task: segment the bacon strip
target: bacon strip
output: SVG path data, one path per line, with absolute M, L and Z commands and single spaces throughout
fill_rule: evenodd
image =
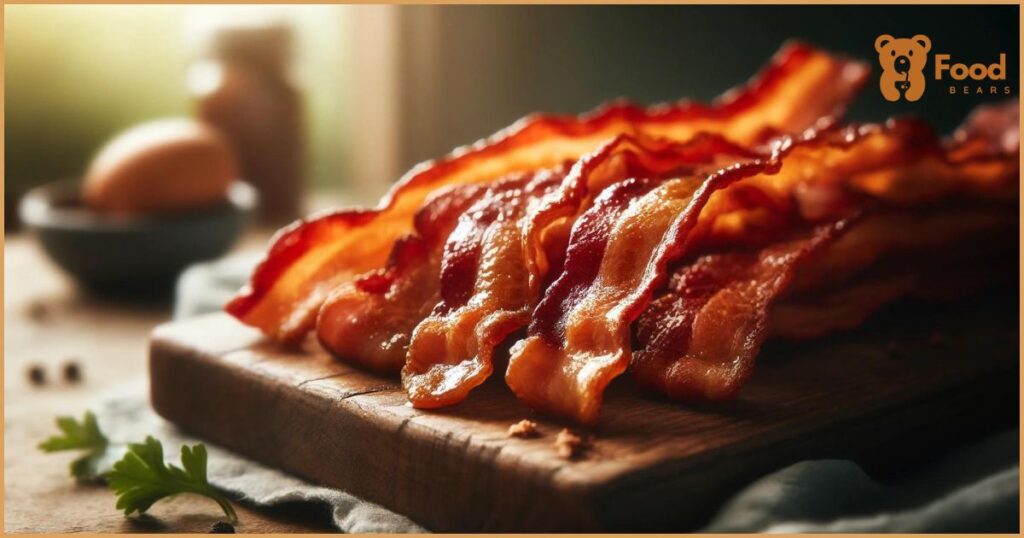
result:
M 685 141 L 700 131 L 727 132 L 740 144 L 763 138 L 765 131 L 790 132 L 793 125 L 813 125 L 821 116 L 832 117 L 841 111 L 866 80 L 867 68 L 863 63 L 837 58 L 797 43 L 781 50 L 762 74 L 742 89 L 730 91 L 710 106 L 685 101 L 674 105 L 645 108 L 619 102 L 580 118 L 543 116 L 530 117 L 487 139 L 457 150 L 440 160 L 419 165 L 402 178 L 375 209 L 342 210 L 299 221 L 279 231 L 248 284 L 224 309 L 245 323 L 259 328 L 270 337 L 285 342 L 297 342 L 313 325 L 317 312 L 327 296 L 359 275 L 384 266 L 393 242 L 413 231 L 412 217 L 430 193 L 444 186 L 490 182 L 514 172 L 548 168 L 577 159 L 613 136 L 626 133 Z
M 804 340 L 858 327 L 872 314 L 884 306 L 902 297 L 917 296 L 927 299 L 947 300 L 960 298 L 997 284 L 1012 283 L 1017 274 L 1016 262 L 1017 253 L 1010 252 L 1001 257 L 987 257 L 955 262 L 942 268 L 918 266 L 904 267 L 898 270 L 887 270 L 858 279 L 836 290 L 815 296 L 797 299 L 781 298 L 769 314 L 770 338 L 790 340 Z
M 993 248 L 1003 248 L 1007 241 L 1007 231 L 1016 228 L 1017 219 L 1009 205 L 1012 201 L 1008 200 L 1002 204 L 985 204 L 973 203 L 965 207 L 948 205 L 912 211 L 901 210 L 871 215 L 826 248 L 810 262 L 800 267 L 792 287 L 793 293 L 799 295 L 815 295 L 846 284 L 849 280 L 878 265 L 891 264 L 896 260 L 908 258 L 921 261 L 922 265 L 949 264 L 961 259 L 978 259 L 988 255 Z M 977 241 L 984 236 L 990 241 Z
M 594 199 L 612 184 L 627 178 L 668 178 L 695 174 L 702 169 L 715 170 L 738 161 L 754 159 L 759 155 L 728 140 L 729 133 L 702 132 L 683 144 L 664 139 L 643 138 L 627 135 L 621 135 L 611 140 L 593 153 L 579 160 L 557 192 L 543 201 L 524 223 L 523 245 L 527 252 L 527 263 L 530 270 L 531 288 L 535 293 L 541 284 L 540 280 L 549 274 L 552 265 L 561 266 L 562 257 L 551 260 L 551 256 L 564 256 L 565 243 L 577 218 L 592 207 Z M 793 124 L 790 132 L 798 132 L 810 127 Z
M 322 345 L 339 358 L 382 372 L 398 372 L 403 366 L 414 328 L 436 307 L 440 310 L 430 321 L 434 332 L 472 322 L 487 324 L 475 330 L 462 330 L 448 338 L 443 352 L 417 353 L 407 371 L 426 370 L 436 363 L 438 373 L 466 361 L 489 364 L 495 347 L 509 334 L 526 325 L 539 291 L 531 286 L 533 274 L 524 270 L 520 230 L 529 226 L 519 220 L 528 215 L 526 223 L 536 222 L 536 205 L 565 204 L 565 192 L 597 191 L 613 181 L 634 176 L 654 176 L 665 172 L 720 161 L 728 155 L 754 155 L 718 136 L 702 134 L 686 144 L 620 135 L 574 165 L 568 180 L 563 167 L 537 173 L 544 176 L 542 188 L 525 186 L 533 181 L 531 173 L 496 182 L 493 186 L 472 185 L 449 188 L 432 198 L 417 214 L 414 234 L 397 240 L 385 269 L 367 273 L 336 291 L 325 303 L 318 316 L 317 333 Z M 480 295 L 472 309 L 438 303 L 442 294 Z M 491 290 L 501 288 L 483 281 L 474 293 L 474 284 L 479 274 L 504 280 L 507 288 L 515 281 L 515 294 L 495 294 Z M 492 267 L 480 274 L 480 242 L 486 234 Z M 507 233 L 486 232 L 495 222 L 479 220 L 484 216 L 493 217 L 502 211 L 499 225 L 508 227 Z M 514 212 L 490 207 L 515 201 Z M 421 389 L 411 401 L 417 405 L 428 396 Z M 445 247 L 445 239 L 455 228 L 456 218 L 461 224 Z M 543 196 L 561 183 L 559 191 L 555 197 Z M 554 253 L 564 249 L 564 244 L 547 247 Z M 467 350 L 475 350 L 481 356 L 463 355 Z M 457 303 L 464 306 L 470 300 L 462 296 Z M 448 268 L 441 272 L 442 257 Z M 456 386 L 447 373 L 449 386 Z M 437 292 L 440 278 L 443 293 Z M 484 319 L 479 312 L 490 312 Z
M 541 172 L 524 181 L 515 182 L 514 188 L 491 191 L 463 214 L 445 246 L 440 279 L 441 298 L 430 315 L 415 328 L 402 373 L 403 384 L 413 405 L 422 409 L 454 404 L 491 375 L 493 349 L 511 332 L 524 325 L 530 306 L 521 241 L 521 219 L 564 178 L 564 173 Z
M 317 334 L 321 344 L 336 356 L 375 371 L 389 373 L 398 371 L 404 363 L 412 330 L 430 311 L 440 298 L 437 281 L 439 275 L 441 251 L 446 238 L 456 224 L 459 217 L 489 190 L 483 185 L 463 185 L 445 189 L 433 195 L 417 213 L 414 219 L 415 232 L 396 241 L 384 269 L 367 273 L 336 290 L 325 302 L 318 318 Z M 501 181 L 494 188 L 501 188 Z
M 990 245 L 970 249 L 981 238 L 1004 236 L 1017 222 L 1004 208 L 982 207 L 964 210 L 944 208 L 925 214 L 894 213 L 871 216 L 846 227 L 844 234 L 828 233 L 828 227 L 806 239 L 777 243 L 759 250 L 707 255 L 677 269 L 664 293 L 653 301 L 635 323 L 635 349 L 630 369 L 638 383 L 680 400 L 718 400 L 733 397 L 752 372 L 755 357 L 769 333 L 786 338 L 809 337 L 857 326 L 876 309 L 920 288 L 937 265 L 968 254 L 976 265 Z M 850 285 L 848 278 L 878 264 L 879 258 L 907 259 L 909 267 Z M 788 303 L 784 297 L 796 289 L 799 280 L 808 299 Z M 842 285 L 842 289 L 822 294 L 820 290 Z
M 703 256 L 674 275 L 665 294 L 652 302 L 636 322 L 635 329 L 638 348 L 629 367 L 640 385 L 655 389 L 677 399 L 722 399 L 732 397 L 751 374 L 755 357 L 768 333 L 768 313 L 776 298 L 787 290 L 798 264 L 828 244 L 850 227 L 850 220 L 841 220 L 836 223 L 819 227 L 810 236 L 774 244 L 761 250 Z
M 879 202 L 900 205 L 922 203 L 959 193 L 994 195 L 1014 184 L 1019 173 L 1016 159 L 960 156 L 944 152 L 931 132 L 915 121 L 897 121 L 883 127 L 867 126 L 810 133 L 801 138 L 783 138 L 769 157 L 733 166 L 705 179 L 690 177 L 669 181 L 634 202 L 604 233 L 579 227 L 573 230 L 573 236 L 601 235 L 607 243 L 599 269 L 592 278 L 572 278 L 569 269 L 579 263 L 569 252 L 562 275 L 553 283 L 536 309 L 527 339 L 514 345 L 506 379 L 515 393 L 532 407 L 588 422 L 596 421 L 604 388 L 630 361 L 630 324 L 645 310 L 654 291 L 665 282 L 670 264 L 707 245 L 735 243 L 778 234 L 798 222 L 837 218 L 864 196 L 874 197 Z

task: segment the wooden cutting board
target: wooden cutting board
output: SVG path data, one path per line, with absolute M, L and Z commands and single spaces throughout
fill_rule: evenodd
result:
M 576 462 L 558 458 L 552 444 L 563 423 L 537 416 L 516 401 L 499 378 L 483 386 L 457 407 L 431 412 L 412 409 L 395 380 L 372 375 L 333 360 L 311 340 L 303 349 L 282 350 L 226 315 L 215 314 L 161 326 L 152 333 L 150 360 L 152 403 L 159 414 L 203 438 L 316 482 L 343 489 L 406 515 L 430 529 L 441 531 L 500 531 L 685 530 L 706 521 L 720 502 L 739 486 L 785 464 L 809 457 L 855 457 L 891 467 L 912 463 L 997 419 L 1016 424 L 1018 413 L 1018 321 L 1014 294 L 998 309 L 987 302 L 930 308 L 894 308 L 855 332 L 813 343 L 769 345 L 760 356 L 755 377 L 735 403 L 707 406 L 683 406 L 636 392 L 626 378 L 611 386 L 600 426 L 581 432 L 593 435 L 593 448 Z M 508 425 L 527 417 L 538 421 L 542 437 L 528 440 L 507 437 Z

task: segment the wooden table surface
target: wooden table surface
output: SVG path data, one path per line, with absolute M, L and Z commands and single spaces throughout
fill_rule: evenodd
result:
M 114 508 L 114 495 L 103 485 L 79 485 L 67 473 L 74 453 L 43 454 L 35 446 L 55 431 L 54 418 L 60 414 L 79 417 L 105 393 L 146 375 L 147 337 L 153 326 L 170 318 L 170 301 L 135 304 L 113 301 L 83 293 L 49 261 L 31 236 L 21 234 L 8 235 L 4 248 L 4 392 L 4 530 L 10 532 L 206 532 L 221 515 L 218 507 L 207 499 L 183 496 L 157 503 L 144 518 L 127 518 Z M 270 512 L 235 503 L 239 514 L 238 532 L 323 532 L 332 530 L 324 513 L 304 513 L 288 510 Z M 74 385 L 61 380 L 61 366 L 66 360 L 77 360 L 83 371 L 83 381 Z M 37 387 L 28 381 L 27 370 L 34 363 L 45 367 L 48 383 Z M 253 233 L 242 242 L 240 249 L 266 243 L 268 233 Z

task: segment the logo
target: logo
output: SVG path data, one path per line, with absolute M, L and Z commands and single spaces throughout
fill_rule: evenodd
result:
M 933 44 L 928 36 L 921 34 L 908 38 L 896 38 L 887 34 L 876 37 L 875 46 L 882 71 L 879 81 L 880 90 L 884 98 L 892 103 L 902 100 L 909 102 L 918 101 L 924 94 L 927 80 L 925 68 Z M 950 54 L 940 53 L 934 54 L 933 80 L 947 84 L 949 95 L 1011 95 L 1011 86 L 1006 84 L 996 85 L 993 81 L 1006 81 L 1006 52 L 1001 52 L 996 63 L 976 63 L 968 64 L 954 61 Z
M 1005 83 L 1001 86 L 989 83 L 984 85 L 981 81 L 1006 81 L 1006 53 L 1000 53 L 998 62 L 989 64 L 981 63 L 968 64 L 952 62 L 950 54 L 935 54 L 935 80 L 944 80 L 947 75 L 957 82 L 949 85 L 949 94 L 976 95 L 996 95 L 1000 94 L 1007 95 L 1011 94 L 1011 87 Z
M 892 103 L 903 99 L 910 102 L 914 102 L 920 99 L 924 93 L 926 84 L 924 69 L 927 62 L 927 54 L 931 49 L 931 41 L 927 36 L 919 34 L 909 38 L 895 38 L 887 33 L 876 37 L 875 45 L 882 71 L 879 84 L 883 97 Z

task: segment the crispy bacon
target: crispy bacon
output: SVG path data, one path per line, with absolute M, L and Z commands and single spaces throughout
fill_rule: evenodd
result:
M 448 186 L 490 182 L 514 172 L 548 168 L 577 159 L 616 135 L 627 133 L 683 141 L 702 131 L 725 132 L 740 144 L 764 138 L 764 132 L 787 132 L 833 118 L 841 111 L 866 80 L 867 68 L 863 63 L 840 59 L 797 43 L 781 50 L 762 74 L 742 89 L 730 91 L 711 106 L 685 101 L 673 105 L 642 108 L 620 101 L 581 118 L 542 116 L 529 117 L 487 139 L 457 150 L 440 160 L 419 165 L 402 178 L 375 209 L 341 210 L 298 221 L 280 231 L 247 285 L 224 307 L 230 314 L 279 341 L 296 342 L 313 326 L 318 310 L 328 296 L 361 274 L 383 267 L 394 242 L 413 231 L 413 215 L 433 190 Z
M 804 340 L 858 327 L 875 311 L 902 297 L 913 296 L 936 300 L 958 299 L 998 284 L 1012 284 L 1018 274 L 1016 265 L 1017 253 L 1004 251 L 1001 256 L 990 256 L 965 260 L 961 259 L 941 267 L 914 264 L 874 271 L 837 289 L 797 298 L 781 298 L 769 314 L 770 337 L 789 340 Z
M 942 206 L 911 211 L 901 210 L 880 213 L 868 217 L 813 258 L 813 262 L 801 265 L 792 286 L 792 292 L 797 295 L 816 295 L 844 285 L 851 279 L 876 266 L 888 265 L 905 258 L 917 260 L 925 267 L 935 264 L 950 264 L 959 259 L 978 259 L 988 256 L 992 249 L 1002 249 L 1009 239 L 1006 231 L 1016 229 L 1017 217 L 1009 206 L 1013 201 L 1007 200 L 1001 204 L 975 203 L 962 207 L 947 204 Z M 976 241 L 980 237 L 987 237 L 991 241 Z
M 414 233 L 396 240 L 386 265 L 382 270 L 369 272 L 336 290 L 325 302 L 318 317 L 317 334 L 321 344 L 337 357 L 379 372 L 397 372 L 404 363 L 412 331 L 439 300 L 438 280 L 441 252 L 445 240 L 462 214 L 489 190 L 483 185 L 463 185 L 440 190 L 430 198 L 414 217 Z M 494 188 L 502 188 L 500 181 Z
M 537 307 L 528 338 L 514 345 L 506 379 L 515 393 L 533 407 L 587 422 L 596 421 L 604 388 L 630 361 L 630 325 L 650 303 L 653 294 L 665 281 L 672 264 L 699 250 L 714 245 L 743 244 L 782 233 L 796 225 L 836 219 L 867 202 L 904 206 L 925 203 L 956 194 L 998 195 L 1019 176 L 1016 158 L 963 155 L 944 151 L 929 129 L 914 121 L 898 121 L 885 125 L 830 129 L 797 137 L 782 137 L 769 156 L 732 166 L 708 177 L 685 177 L 669 181 L 631 203 L 615 223 L 600 230 L 588 229 L 582 219 L 575 226 L 562 273 L 552 284 Z M 579 278 L 573 268 L 593 253 L 573 249 L 577 237 L 605 244 L 598 269 Z
M 768 333 L 768 314 L 776 297 L 785 292 L 799 264 L 832 241 L 850 227 L 850 220 L 840 220 L 835 223 L 821 226 L 807 236 L 777 243 L 762 249 L 704 256 L 676 272 L 668 285 L 668 291 L 650 304 L 634 325 L 639 349 L 633 356 L 630 368 L 638 384 L 664 392 L 675 399 L 721 399 L 733 396 L 752 371 L 754 358 Z
M 575 165 L 568 178 L 563 167 L 531 174 L 519 174 L 490 186 L 472 185 L 449 188 L 432 197 L 415 217 L 415 233 L 397 240 L 385 268 L 365 274 L 336 291 L 325 303 L 318 316 L 317 333 L 322 345 L 340 358 L 382 372 L 397 372 L 403 367 L 413 330 L 436 306 L 438 311 L 424 326 L 417 350 L 427 350 L 427 335 L 473 322 L 480 327 L 453 332 L 442 346 L 427 353 L 416 351 L 410 358 L 407 379 L 420 388 L 412 402 L 426 406 L 439 401 L 438 387 L 426 392 L 426 377 L 413 378 L 411 372 L 421 369 L 421 375 L 436 364 L 435 372 L 454 371 L 455 365 L 471 360 L 473 364 L 489 365 L 494 348 L 510 333 L 526 325 L 539 291 L 531 286 L 533 274 L 524 268 L 521 229 L 538 220 L 537 205 L 565 207 L 567 192 L 597 191 L 613 181 L 636 176 L 650 177 L 699 165 L 707 166 L 730 156 L 754 155 L 716 135 L 701 134 L 687 144 L 621 135 Z M 480 368 L 460 370 L 474 375 L 463 378 L 479 381 L 486 377 Z M 504 287 L 482 279 L 478 288 L 475 284 L 479 274 L 504 281 Z M 480 258 L 482 238 L 487 237 L 488 258 Z M 521 291 L 498 294 L 492 290 L 514 286 Z M 489 230 L 488 226 L 507 226 L 505 234 Z M 561 183 L 557 196 L 543 196 Z M 457 387 L 449 372 L 446 387 Z M 481 274 L 479 265 L 485 261 L 491 266 Z M 530 187 L 534 176 L 543 176 L 542 181 Z M 564 244 L 548 247 L 554 255 Z M 466 306 L 473 294 L 479 296 L 472 306 Z M 500 211 L 501 221 L 492 222 Z M 528 215 L 525 225 L 518 220 Z M 473 387 L 457 389 L 463 393 Z M 480 356 L 467 354 L 470 349 Z M 445 245 L 445 238 L 455 232 Z
M 683 144 L 664 139 L 645 138 L 622 134 L 608 142 L 592 154 L 585 156 L 574 165 L 568 177 L 555 194 L 546 198 L 524 223 L 523 245 L 527 253 L 526 262 L 530 270 L 531 290 L 537 292 L 543 278 L 549 274 L 551 267 L 561 265 L 572 226 L 581 215 L 592 207 L 594 199 L 612 184 L 627 178 L 664 179 L 686 174 L 694 174 L 703 169 L 717 169 L 740 160 L 757 158 L 757 154 L 728 140 L 720 133 L 702 132 Z M 794 124 L 794 131 L 804 130 Z
M 752 372 L 755 357 L 768 335 L 790 338 L 810 337 L 855 327 L 874 311 L 900 297 L 921 290 L 938 264 L 957 262 L 949 259 L 972 255 L 975 264 L 1006 242 L 975 245 L 979 237 L 1005 237 L 1017 221 L 1003 206 L 966 209 L 944 208 L 920 214 L 902 211 L 871 216 L 852 224 L 839 220 L 844 232 L 826 225 L 807 238 L 776 243 L 760 249 L 706 255 L 677 269 L 665 290 L 647 308 L 635 323 L 634 354 L 629 368 L 639 384 L 681 400 L 715 400 L 733 397 Z M 872 267 L 893 267 L 893 259 L 904 259 L 897 271 L 883 270 L 883 274 L 850 282 L 851 278 Z M 808 297 L 787 302 L 785 297 L 797 290 Z M 888 263 L 878 264 L 881 258 L 889 258 Z
M 508 182 L 512 188 L 492 189 L 464 214 L 445 244 L 440 279 L 441 298 L 430 315 L 415 328 L 402 373 L 403 384 L 413 405 L 422 408 L 439 407 L 455 403 L 491 375 L 493 349 L 514 330 L 524 325 L 531 305 L 521 243 L 521 220 L 545 194 L 554 189 L 564 177 L 564 173 L 542 172 L 527 177 L 528 181 Z

